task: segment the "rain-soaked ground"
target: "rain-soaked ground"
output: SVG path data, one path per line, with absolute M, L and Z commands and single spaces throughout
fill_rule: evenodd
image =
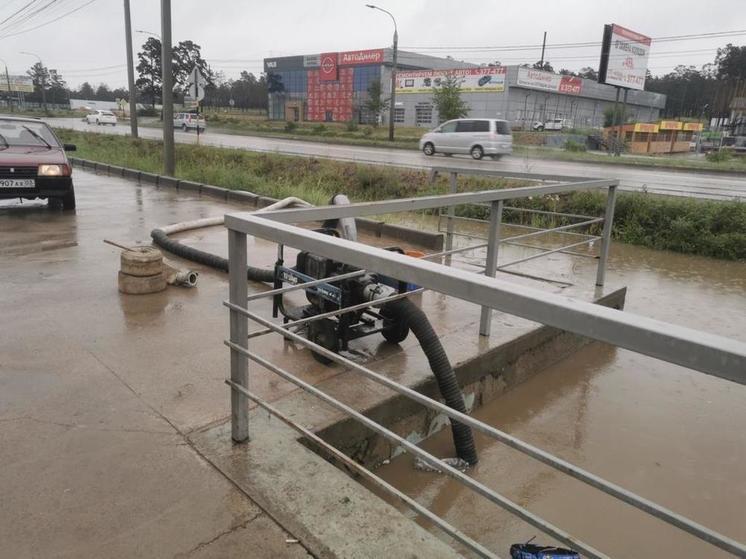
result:
M 596 342 L 512 390 L 474 414 L 482 420 L 739 541 L 746 541 L 746 421 L 746 387 Z M 478 435 L 481 459 L 470 475 L 613 557 L 716 558 L 726 554 L 519 453 Z M 746 341 L 746 264 L 676 254 L 617 244 L 612 249 L 608 281 L 629 286 L 625 310 Z M 544 535 L 441 474 L 416 471 L 408 454 L 379 469 L 377 473 L 505 558 L 510 544 L 536 537 L 538 542 L 549 541 Z M 422 445 L 439 456 L 453 455 L 450 431 L 443 431 Z M 574 262 L 572 271 L 582 274 L 591 263 L 584 260 Z

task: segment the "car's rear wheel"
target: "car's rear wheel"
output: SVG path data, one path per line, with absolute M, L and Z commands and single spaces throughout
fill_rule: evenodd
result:
M 484 152 L 482 148 L 482 147 L 477 145 L 472 147 L 470 152 L 473 159 L 478 160 L 482 159 Z
M 187 125 L 183 123 L 181 127 L 183 132 L 187 132 L 188 128 L 187 130 Z
M 76 200 L 75 195 L 74 188 L 71 186 L 68 192 L 61 198 L 62 208 L 64 210 L 74 210 L 76 207 Z
M 435 151 L 434 145 L 430 142 L 427 142 L 423 147 L 423 152 L 426 156 L 430 156 L 434 155 Z

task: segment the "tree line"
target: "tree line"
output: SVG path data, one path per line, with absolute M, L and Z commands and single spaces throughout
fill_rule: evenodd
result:
M 225 106 L 232 105 L 238 108 L 267 109 L 267 81 L 264 75 L 257 77 L 252 73 L 242 70 L 238 79 L 227 79 L 219 72 L 215 72 L 201 55 L 201 46 L 187 39 L 173 46 L 172 66 L 174 91 L 177 101 L 183 101 L 191 73 L 196 65 L 207 79 L 203 104 L 210 106 Z M 76 88 L 69 88 L 61 74 L 37 62 L 26 72 L 35 85 L 35 92 L 24 95 L 27 101 L 40 103 L 42 99 L 41 90 L 43 83 L 48 103 L 67 103 L 70 98 L 103 101 L 115 101 L 119 99 L 129 99 L 129 90 L 123 87 L 112 89 L 104 82 L 94 86 L 88 80 Z M 161 41 L 150 36 L 137 54 L 136 77 L 137 102 L 151 107 L 162 102 Z
M 746 96 L 746 46 L 727 45 L 718 49 L 714 62 L 698 68 L 692 65 L 680 65 L 664 75 L 654 76 L 648 72 L 645 90 L 666 94 L 667 102 L 662 117 L 720 118 L 728 116 L 730 103 L 734 97 Z M 172 63 L 174 78 L 174 90 L 177 100 L 183 100 L 189 76 L 194 67 L 198 67 L 208 82 L 204 104 L 210 106 L 234 106 L 238 108 L 267 109 L 267 93 L 278 90 L 277 78 L 274 74 L 256 76 L 243 70 L 238 79 L 227 79 L 219 72 L 215 72 L 201 55 L 201 46 L 187 39 L 174 46 Z M 77 89 L 68 88 L 62 76 L 37 62 L 27 72 L 36 86 L 35 92 L 25 95 L 29 101 L 41 102 L 41 83 L 45 84 L 48 102 L 63 103 L 70 98 L 113 101 L 121 98 L 128 99 L 130 93 L 124 88 L 111 89 L 105 84 L 93 85 L 86 81 Z M 162 92 L 161 59 L 161 43 L 156 37 L 149 37 L 138 52 L 137 77 L 138 102 L 148 105 L 160 104 Z M 591 67 L 585 67 L 576 72 L 561 67 L 558 73 L 594 80 L 598 79 L 597 71 Z M 527 66 L 548 71 L 555 71 L 550 61 L 540 61 Z M 378 114 L 385 108 L 375 103 L 367 109 Z M 371 98 L 380 98 L 380 93 Z M 490 65 L 500 65 L 498 61 Z

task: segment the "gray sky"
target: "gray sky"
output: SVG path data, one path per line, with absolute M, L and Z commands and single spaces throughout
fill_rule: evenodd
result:
M 540 45 L 544 29 L 549 33 L 546 58 L 556 68 L 598 67 L 599 47 L 571 48 L 551 47 L 557 43 L 600 42 L 604 23 L 617 23 L 654 38 L 729 31 L 743 31 L 737 36 L 652 43 L 650 68 L 654 75 L 664 73 L 679 64 L 701 65 L 714 59 L 715 49 L 728 43 L 746 45 L 746 0 L 484 0 L 476 3 L 442 0 L 381 0 L 380 6 L 394 13 L 399 26 L 400 48 L 480 63 L 498 60 L 507 65 L 539 60 L 540 48 L 519 51 L 485 50 L 485 47 Z M 202 46 L 203 56 L 227 77 L 235 77 L 243 69 L 259 74 L 263 57 L 376 48 L 391 45 L 392 24 L 387 15 L 365 8 L 366 0 L 277 0 L 273 1 L 223 0 L 172 0 L 174 43 L 189 38 Z M 95 85 L 104 82 L 115 88 L 126 83 L 122 0 L 33 0 L 38 7 L 52 3 L 26 22 L 10 27 L 0 24 L 0 56 L 8 65 L 11 73 L 23 73 L 36 59 L 19 51 L 34 51 L 49 68 L 56 68 L 71 87 L 87 81 Z M 159 0 L 131 0 L 133 28 L 160 33 Z M 32 0 L 0 0 L 1 21 Z M 89 5 L 49 25 L 12 36 L 64 14 L 91 1 Z M 147 36 L 135 33 L 135 52 Z M 435 47 L 448 47 L 444 50 L 426 50 Z M 469 52 L 462 47 L 476 47 Z

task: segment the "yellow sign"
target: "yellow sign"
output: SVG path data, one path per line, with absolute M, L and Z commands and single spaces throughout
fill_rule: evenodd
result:
M 687 122 L 689 123 L 684 123 L 683 130 L 688 131 L 702 131 L 703 129 L 703 123 L 695 122 Z
M 658 125 L 653 123 L 635 123 L 633 132 L 638 133 L 658 133 L 659 129 Z
M 682 130 L 683 123 L 679 121 L 664 120 L 660 122 L 659 129 L 662 130 Z

